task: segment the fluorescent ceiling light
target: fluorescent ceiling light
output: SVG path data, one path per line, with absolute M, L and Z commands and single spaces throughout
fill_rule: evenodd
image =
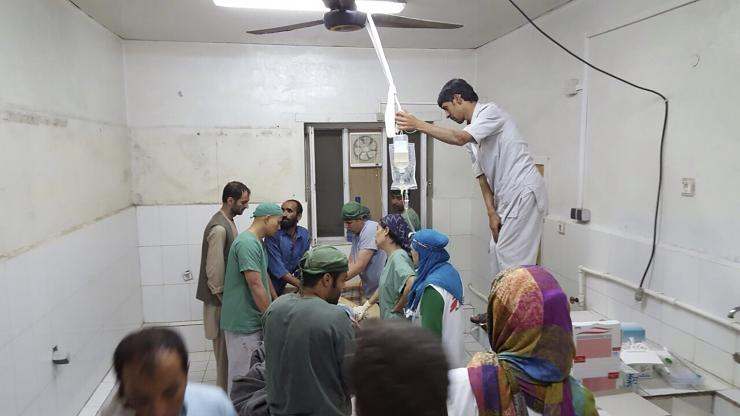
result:
M 303 11 L 329 11 L 321 0 L 213 0 L 215 5 L 223 7 L 278 10 Z M 366 13 L 377 14 L 396 14 L 401 12 L 405 6 L 405 2 L 399 2 L 388 0 L 356 0 L 357 9 Z

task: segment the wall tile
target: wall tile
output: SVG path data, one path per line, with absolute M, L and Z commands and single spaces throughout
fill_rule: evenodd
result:
M 595 230 L 588 228 L 586 248 L 582 262 L 585 265 L 598 270 L 607 271 L 609 264 L 609 260 L 610 240 L 609 236 L 605 233 Z
M 467 198 L 460 198 L 451 202 L 455 206 L 454 213 L 451 210 L 450 217 L 450 235 L 467 235 L 471 234 L 471 224 L 470 220 L 471 216 L 471 200 Z
M 188 234 L 188 244 L 201 244 L 205 227 L 208 223 L 211 217 L 216 211 L 209 205 L 188 205 L 187 208 Z
M 188 207 L 184 205 L 170 205 L 166 206 L 160 206 L 159 215 L 161 223 L 161 241 L 162 245 L 180 245 L 188 243 Z
M 178 285 L 168 285 L 164 286 L 164 320 L 167 322 L 174 322 L 190 320 L 190 289 L 188 284 L 180 284 Z
M 203 302 L 196 298 L 197 288 L 197 280 L 195 280 L 189 284 L 190 292 L 189 298 L 190 310 L 190 320 L 203 320 Z
M 433 198 L 433 227 L 437 230 L 441 232 L 449 235 L 451 230 L 450 203 L 450 199 Z
M 471 270 L 471 236 L 451 236 L 449 245 L 447 246 L 450 256 L 450 262 L 459 270 Z
M 188 246 L 188 254 L 189 268 L 191 271 L 193 276 L 193 280 L 197 281 L 200 271 L 201 260 L 202 248 L 201 243 L 196 244 L 192 244 Z
M 141 284 L 144 285 L 159 285 L 164 284 L 162 247 L 158 246 L 148 246 L 144 247 L 139 247 L 138 250 L 139 255 Z
M 699 366 L 707 370 L 726 381 L 732 381 L 733 375 L 733 360 L 731 354 L 725 352 L 701 340 L 695 340 L 695 363 Z
M 14 369 L 13 344 L 8 344 L 3 347 L 0 347 L 0 404 L 2 407 L 4 414 L 15 415 L 16 411 L 15 398 L 16 400 L 16 383 Z
M 28 252 L 12 258 L 6 260 L 6 278 L 8 282 L 9 295 L 10 303 L 10 309 L 11 327 L 13 336 L 17 336 L 23 331 L 29 330 L 33 323 L 35 312 L 26 307 L 32 305 L 35 300 L 32 285 L 28 284 L 31 278 L 29 271 Z
M 699 299 L 701 276 L 701 261 L 694 257 L 681 252 L 662 250 L 660 254 L 662 255 L 659 267 L 656 267 L 656 272 L 662 275 L 662 284 L 652 285 L 648 286 L 656 290 L 663 291 L 666 295 L 674 297 L 692 305 L 698 305 Z
M 694 334 L 697 338 L 702 340 L 727 353 L 731 354 L 736 351 L 736 332 L 713 322 L 698 317 L 697 320 L 696 330 Z
M 10 310 L 10 296 L 0 296 L 0 350 L 8 344 L 12 338 L 12 330 Z M 11 294 L 5 272 L 6 266 L 5 261 L 0 261 L 0 293 Z
M 146 286 L 142 287 L 142 297 L 144 322 L 148 323 L 157 322 L 163 322 L 166 320 L 165 313 L 164 285 L 158 285 L 156 286 Z
M 563 237 L 557 233 L 557 222 L 548 220 L 544 223 L 542 242 L 542 253 L 541 258 L 543 266 L 556 273 L 562 270 L 563 252 L 564 245 L 563 242 Z
M 137 212 L 137 227 L 139 240 L 138 243 L 139 246 L 145 246 L 160 245 L 162 240 L 160 214 L 158 206 L 140 206 L 136 208 Z
M 737 294 L 740 294 L 740 269 L 706 261 L 701 263 L 700 273 L 698 273 L 699 289 L 699 307 L 719 317 L 725 317 L 727 313 L 731 308 L 740 304 L 740 299 Z
M 31 404 L 41 387 L 34 366 L 34 349 L 35 341 L 32 330 L 29 326 L 29 328 L 13 340 L 14 383 L 16 387 L 15 401 L 17 409 L 24 409 Z
M 667 324 L 663 323 L 661 328 L 662 332 L 662 339 L 663 345 L 673 353 L 677 354 L 680 357 L 692 361 L 694 360 L 695 352 L 695 339 L 691 334 Z
M 188 254 L 188 246 L 184 245 L 177 246 L 162 246 L 163 266 L 163 279 L 165 284 L 180 284 L 184 283 L 183 274 L 185 271 L 190 269 Z

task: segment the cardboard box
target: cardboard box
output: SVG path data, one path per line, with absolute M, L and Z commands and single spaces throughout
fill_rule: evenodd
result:
M 574 322 L 573 327 L 574 342 L 576 347 L 576 355 L 572 372 L 573 377 L 579 380 L 588 388 L 593 391 L 611 390 L 616 388 L 620 372 L 621 330 L 620 322 L 615 320 L 602 321 Z

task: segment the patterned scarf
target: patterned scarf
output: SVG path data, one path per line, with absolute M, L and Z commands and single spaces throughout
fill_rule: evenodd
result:
M 494 353 L 477 353 L 468 366 L 469 379 L 476 399 L 480 416 L 527 416 L 527 406 L 546 416 L 598 416 L 593 395 L 576 381 L 569 376 L 575 354 L 568 300 L 565 294 L 551 274 L 543 268 L 536 266 L 529 266 L 502 272 L 493 282 L 487 310 L 488 316 L 489 340 Z

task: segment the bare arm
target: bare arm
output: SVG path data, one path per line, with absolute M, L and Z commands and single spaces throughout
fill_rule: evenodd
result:
M 243 273 L 255 303 L 260 312 L 265 312 L 269 305 L 270 301 L 268 293 L 266 292 L 261 279 L 260 273 L 255 271 L 244 271 Z M 274 292 L 274 289 L 270 290 Z
M 458 146 L 462 146 L 474 140 L 473 136 L 463 130 L 441 127 L 418 119 L 414 116 L 405 112 L 398 112 L 396 115 L 396 122 L 400 130 L 417 130 L 435 138 L 445 143 Z
M 294 276 L 290 273 L 287 273 L 281 278 L 297 288 L 300 287 L 300 283 L 299 279 Z
M 350 266 L 348 271 L 346 281 L 358 275 L 365 270 L 375 252 L 371 250 L 364 249 L 359 251 L 357 258 Z
M 394 307 L 392 312 L 398 313 L 402 312 L 406 305 L 409 293 L 413 285 L 415 278 L 413 275 L 408 277 L 406 281 L 402 292 L 400 297 Z
M 379 290 L 374 291 L 376 292 L 365 302 L 370 306 L 371 306 L 377 303 L 379 299 Z
M 494 241 L 497 242 L 502 224 L 501 223 L 501 219 L 497 212 L 497 208 L 495 205 L 495 201 L 494 194 L 487 181 L 485 175 L 481 175 L 477 177 L 479 184 L 486 209 L 489 220 L 489 225 Z

